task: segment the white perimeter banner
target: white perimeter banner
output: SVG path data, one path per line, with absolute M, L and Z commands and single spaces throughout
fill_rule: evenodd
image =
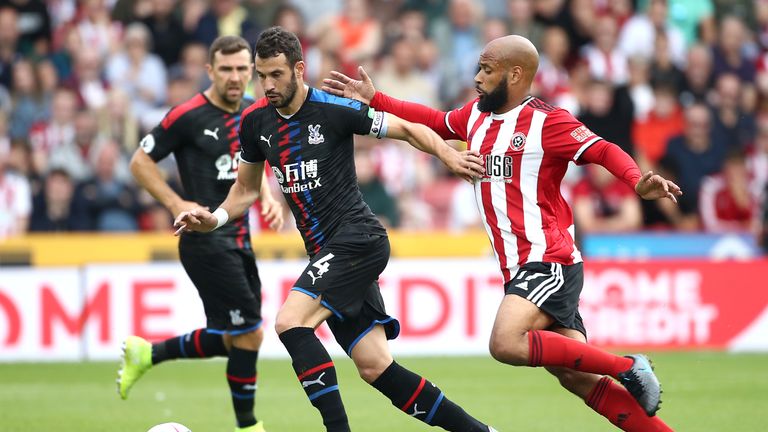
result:
M 82 268 L 0 268 L 0 361 L 111 360 L 119 356 L 121 341 L 132 333 L 157 341 L 206 326 L 204 312 L 196 291 L 179 263 L 128 265 L 93 265 Z M 601 346 L 650 349 L 720 349 L 768 351 L 768 287 L 763 280 L 768 271 L 768 261 L 714 263 L 707 261 L 663 261 L 636 263 L 599 262 L 587 264 L 581 308 L 592 342 Z M 487 354 L 487 341 L 503 291 L 501 277 L 494 261 L 489 259 L 419 260 L 392 260 L 379 281 L 388 312 L 401 322 L 401 334 L 390 346 L 396 355 L 454 355 Z M 307 261 L 260 261 L 259 268 L 262 281 L 264 326 L 266 337 L 260 354 L 269 357 L 283 357 L 287 355 L 272 329 L 277 310 Z M 324 325 L 317 332 L 333 355 L 344 355 Z

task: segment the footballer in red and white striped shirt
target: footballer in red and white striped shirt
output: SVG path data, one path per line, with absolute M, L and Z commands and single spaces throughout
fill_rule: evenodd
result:
M 480 56 L 475 81 L 478 98 L 448 113 L 417 104 L 397 100 L 376 91 L 370 78 L 360 67 L 361 81 L 335 71 L 324 82 L 326 91 L 361 100 L 375 108 L 430 127 L 445 139 L 459 139 L 467 142 L 468 151 L 485 160 L 485 174 L 474 183 L 475 198 L 504 278 L 506 294 L 498 311 L 490 342 L 491 355 L 499 361 L 513 365 L 544 366 L 557 377 L 564 387 L 584 400 L 589 406 L 624 431 L 668 431 L 673 430 L 655 415 L 660 403 L 660 385 L 644 355 L 620 357 L 588 345 L 584 326 L 578 311 L 578 300 L 583 284 L 582 257 L 575 245 L 572 212 L 560 192 L 560 184 L 570 162 L 600 164 L 646 199 L 674 198 L 682 193 L 677 185 L 651 172 L 642 175 L 634 160 L 616 145 L 603 140 L 564 110 L 552 106 L 530 95 L 530 90 L 538 65 L 538 51 L 528 39 L 514 35 L 493 40 L 486 45 Z

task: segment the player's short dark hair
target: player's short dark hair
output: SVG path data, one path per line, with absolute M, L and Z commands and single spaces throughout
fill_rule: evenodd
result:
M 246 40 L 239 36 L 229 35 L 221 36 L 215 39 L 209 48 L 208 59 L 208 63 L 212 65 L 216 53 L 220 52 L 225 55 L 233 54 L 244 50 L 248 51 L 249 58 L 252 58 L 252 52 L 250 44 Z
M 275 26 L 267 29 L 262 32 L 257 40 L 255 48 L 256 54 L 259 58 L 265 59 L 278 56 L 283 53 L 292 68 L 298 61 L 302 61 L 303 57 L 301 45 L 296 35 L 279 26 Z

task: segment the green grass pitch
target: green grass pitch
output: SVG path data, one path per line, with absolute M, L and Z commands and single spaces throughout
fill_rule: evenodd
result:
M 121 401 L 115 391 L 116 363 L 0 363 L 0 432 L 88 432 L 144 432 L 154 424 L 170 421 L 182 422 L 196 432 L 232 432 L 234 427 L 224 370 L 224 361 L 172 361 L 149 371 L 133 390 L 128 401 Z M 400 362 L 438 384 L 448 396 L 477 417 L 503 431 L 611 431 L 616 429 L 561 388 L 544 370 L 503 366 L 488 357 L 451 357 L 447 358 L 402 358 Z M 665 391 L 660 415 L 677 431 L 766 431 L 764 413 L 768 407 L 768 355 L 709 353 L 660 353 L 652 356 Z M 319 415 L 306 399 L 287 360 L 262 360 L 259 364 L 258 417 L 264 420 L 269 432 L 323 431 Z M 352 430 L 364 432 L 400 432 L 433 430 L 398 411 L 380 394 L 360 380 L 349 359 L 337 359 L 342 394 L 349 414 Z

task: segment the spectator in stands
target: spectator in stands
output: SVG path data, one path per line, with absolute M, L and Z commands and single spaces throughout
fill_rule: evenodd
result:
M 664 48 L 664 55 L 670 59 L 674 65 L 679 66 L 684 65 L 686 44 L 683 34 L 676 28 L 667 23 L 668 11 L 668 0 L 650 0 L 647 11 L 637 13 L 625 23 L 621 30 L 618 45 L 620 50 L 628 57 L 640 56 L 650 61 L 659 48 L 656 44 L 657 37 L 660 33 L 667 39 Z
M 65 86 L 75 91 L 78 97 L 78 105 L 94 110 L 100 109 L 105 105 L 109 86 L 108 82 L 104 78 L 102 58 L 97 51 L 85 49 L 78 52 L 74 59 L 74 68 L 70 76 L 64 83 Z
M 185 30 L 180 18 L 174 12 L 174 8 L 176 4 L 176 0 L 154 0 L 150 2 L 151 8 L 151 14 L 142 20 L 149 30 L 152 36 L 152 52 L 159 56 L 163 61 L 166 67 L 169 67 L 177 62 L 181 51 L 185 44 L 189 41 L 190 37 Z
M 33 201 L 33 208 L 29 231 L 34 232 L 56 232 L 85 231 L 91 229 L 89 222 L 83 211 L 85 209 L 74 199 L 75 183 L 67 171 L 59 168 L 51 170 L 45 178 L 42 190 L 35 194 Z
M 50 106 L 51 99 L 55 91 L 59 87 L 60 81 L 59 76 L 55 66 L 51 60 L 47 58 L 38 60 L 34 63 L 35 67 L 35 73 L 40 91 L 45 99 L 46 97 L 48 106 Z
M 120 23 L 111 20 L 110 13 L 105 0 L 81 0 L 76 25 L 84 46 L 89 50 L 94 50 L 102 57 L 109 55 L 113 50 L 119 44 L 122 27 Z
M 705 45 L 698 44 L 691 47 L 688 52 L 687 65 L 684 71 L 684 79 L 680 97 L 681 102 L 684 106 L 688 106 L 694 103 L 706 102 L 707 95 L 712 85 L 712 67 L 713 67 L 711 50 Z
M 199 43 L 189 43 L 183 49 L 181 55 L 181 62 L 171 67 L 168 75 L 171 81 L 180 79 L 190 81 L 195 86 L 196 90 L 202 91 L 210 85 L 210 81 L 207 74 L 206 69 L 208 54 L 208 47 Z
M 717 174 L 705 177 L 702 181 L 699 202 L 699 212 L 704 231 L 717 233 L 726 232 L 751 232 L 758 222 L 759 212 L 758 197 L 753 194 L 750 185 L 752 180 L 748 171 L 745 155 L 741 149 L 732 149 L 728 154 L 723 164 L 722 172 Z
M 33 193 L 38 186 L 35 182 L 37 176 L 33 173 L 31 149 L 26 140 L 14 140 L 10 142 L 7 160 L 7 169 L 15 173 L 28 179 L 30 183 L 30 187 Z
M 26 137 L 33 124 L 40 121 L 45 121 L 50 114 L 50 99 L 51 95 L 47 95 L 42 92 L 32 63 L 26 59 L 21 59 L 13 64 L 13 87 L 12 91 L 13 105 L 10 118 L 10 127 L 9 132 L 12 139 Z
M 355 74 L 357 66 L 371 61 L 381 48 L 383 43 L 381 24 L 370 15 L 370 6 L 368 0 L 345 0 L 341 14 L 332 16 L 325 20 L 320 22 L 310 30 L 309 37 L 316 38 L 328 37 L 327 33 L 334 33 L 338 43 L 337 51 L 341 65 L 342 70 Z
M 616 144 L 629 154 L 634 153 L 631 137 L 632 125 L 634 114 L 632 103 L 626 91 L 616 92 L 610 83 L 602 80 L 592 80 L 588 85 L 585 100 L 586 104 L 580 111 L 578 118 L 591 130 L 596 134 Z
M 683 33 L 686 40 L 687 45 L 690 46 L 698 40 L 706 44 L 712 44 L 715 42 L 717 33 L 715 21 L 713 4 L 712 0 L 669 0 L 669 22 Z
M 713 49 L 713 72 L 715 80 L 724 74 L 734 74 L 743 82 L 750 83 L 754 81 L 755 77 L 755 68 L 754 61 L 746 57 L 744 51 L 744 46 L 746 38 L 744 25 L 740 19 L 730 16 L 723 19 L 720 25 L 718 41 L 717 45 Z
M 477 57 L 467 54 L 478 52 L 482 47 L 481 42 L 482 30 L 478 24 L 482 18 L 476 4 L 469 0 L 450 0 L 449 5 L 449 10 L 447 18 L 437 20 L 433 26 L 433 34 L 441 56 L 441 66 L 443 70 L 443 76 L 441 96 L 443 102 L 452 105 L 454 100 L 459 96 L 465 83 L 472 83 L 477 67 Z
M 666 32 L 657 32 L 654 41 L 654 48 L 651 59 L 651 68 L 650 73 L 651 85 L 662 84 L 672 86 L 677 94 L 683 88 L 685 79 L 682 70 L 673 62 L 669 48 L 669 38 Z
M 83 51 L 83 46 L 81 37 L 77 27 L 70 26 L 61 29 L 60 33 L 62 41 L 59 44 L 60 46 L 52 52 L 49 58 L 53 63 L 56 69 L 59 79 L 63 82 L 67 82 L 73 72 L 75 60 L 79 52 Z
M 365 201 L 369 206 L 373 212 L 386 227 L 398 227 L 400 223 L 400 217 L 396 201 L 394 197 L 388 193 L 376 172 L 375 164 L 370 151 L 358 147 L 355 152 L 355 165 L 359 187 Z
M 582 48 L 581 57 L 589 72 L 590 78 L 607 81 L 615 85 L 622 85 L 628 81 L 629 75 L 627 57 L 619 48 L 617 44 L 618 30 L 618 24 L 614 18 L 606 15 L 598 18 L 593 29 L 593 43 L 587 45 Z
M 8 164 L 9 148 L 0 149 L 0 240 L 8 237 L 20 235 L 26 232 L 29 224 L 29 218 L 31 211 L 31 193 L 29 183 L 25 177 L 14 172 L 8 169 Z
M 668 141 L 683 132 L 684 121 L 682 111 L 678 103 L 676 89 L 662 83 L 654 86 L 654 101 L 653 108 L 644 119 L 635 119 L 632 129 L 632 138 L 638 163 L 643 171 L 655 169 L 660 158 L 665 154 Z
M 74 120 L 77 109 L 77 99 L 74 92 L 66 88 L 59 88 L 53 93 L 51 105 L 51 115 L 49 120 L 38 122 L 31 127 L 29 134 L 29 140 L 32 152 L 34 172 L 41 175 L 47 170 L 49 158 L 61 147 L 72 142 L 74 138 Z
M 129 94 L 133 103 L 133 112 L 137 115 L 146 110 L 159 105 L 165 101 L 167 80 L 165 67 L 159 57 L 149 52 L 151 35 L 144 24 L 134 23 L 127 27 L 124 40 L 125 50 L 115 53 L 108 61 L 106 67 L 106 76 L 108 81 L 112 86 L 120 88 Z
M 590 165 L 585 168 L 586 176 L 576 184 L 573 190 L 573 208 L 575 221 L 580 230 L 585 233 L 604 233 L 627 232 L 638 230 L 642 224 L 642 215 L 640 203 L 637 195 L 633 190 L 602 167 L 597 165 Z
M 578 102 L 571 90 L 569 72 L 566 66 L 566 62 L 568 58 L 570 44 L 567 33 L 560 27 L 552 26 L 544 30 L 538 71 L 534 83 L 534 90 L 538 97 L 552 104 L 563 108 L 575 115 L 578 111 Z
M 559 23 L 567 32 L 573 48 L 575 52 L 580 52 L 583 47 L 593 42 L 594 38 L 594 32 L 596 27 L 597 15 L 594 0 L 573 0 L 566 2 L 567 6 L 564 7 L 566 12 Z
M 18 15 L 15 9 L 8 7 L 4 7 L 0 6 L 0 85 L 4 86 L 6 89 L 11 88 L 13 63 L 19 58 L 18 49 L 18 41 L 19 37 L 18 24 Z
M 82 197 L 82 204 L 94 229 L 100 231 L 136 231 L 138 227 L 138 217 L 140 210 L 137 197 L 136 190 L 126 182 L 117 177 L 116 172 L 122 156 L 116 143 L 109 141 L 105 141 L 95 149 L 94 173 L 93 177 L 85 181 L 80 188 L 80 193 Z
M 438 105 L 437 88 L 422 75 L 417 68 L 416 51 L 419 47 L 419 41 L 412 42 L 404 38 L 400 38 L 392 44 L 389 56 L 385 57 L 383 68 L 377 75 L 377 85 L 381 90 L 400 99 L 431 106 Z
M 49 162 L 50 168 L 64 168 L 78 183 L 93 177 L 93 162 L 98 154 L 94 151 L 104 142 L 105 137 L 99 136 L 97 118 L 93 112 L 82 110 L 77 113 L 74 120 L 74 132 L 73 139 L 60 147 L 51 155 Z M 117 169 L 119 179 L 129 179 L 127 159 L 122 158 Z
M 544 31 L 544 27 L 539 23 L 534 20 L 533 0 L 507 0 L 507 34 L 515 34 L 523 36 L 527 38 L 537 46 L 541 46 Z
M 5 0 L 4 4 L 16 10 L 19 18 L 19 52 L 26 56 L 44 56 L 49 53 L 51 45 L 52 34 L 51 21 L 46 4 L 41 0 Z
M 645 57 L 633 57 L 628 59 L 628 64 L 629 78 L 625 90 L 621 88 L 618 90 L 627 92 L 632 104 L 634 119 L 641 119 L 646 118 L 649 112 L 653 109 L 654 101 L 654 96 L 650 81 L 650 63 Z
M 126 153 L 132 153 L 135 149 L 140 140 L 140 133 L 139 122 L 137 118 L 133 113 L 131 109 L 131 101 L 127 93 L 119 89 L 115 88 L 108 93 L 106 106 L 97 113 L 98 119 L 98 134 L 117 143 L 120 149 Z
M 752 115 L 741 108 L 742 94 L 742 83 L 735 74 L 723 74 L 717 79 L 715 91 L 712 95 L 714 113 L 713 118 L 713 132 L 726 142 L 729 147 L 744 149 L 753 142 L 755 134 L 755 121 Z
M 248 11 L 242 6 L 238 0 L 217 0 L 210 3 L 210 7 L 202 16 L 197 24 L 193 34 L 193 39 L 207 46 L 208 46 L 220 35 L 237 35 L 254 42 L 258 36 L 259 29 L 248 18 Z
M 714 174 L 720 171 L 727 147 L 724 142 L 713 140 L 711 114 L 709 108 L 702 104 L 693 104 L 685 110 L 685 127 L 684 134 L 670 140 L 660 164 L 670 178 L 684 190 L 689 191 L 678 199 L 678 206 L 664 206 L 660 207 L 669 220 L 678 230 L 695 230 L 699 228 L 698 209 L 699 188 L 702 180 L 705 176 Z

